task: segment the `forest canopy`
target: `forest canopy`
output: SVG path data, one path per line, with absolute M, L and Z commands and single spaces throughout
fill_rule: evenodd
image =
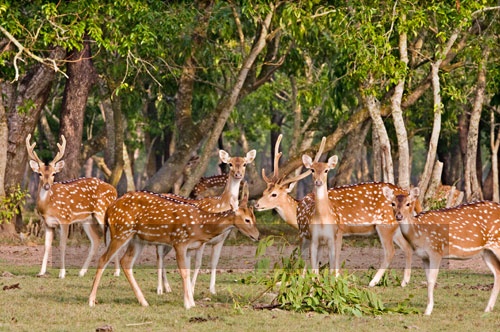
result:
M 33 191 L 25 140 L 30 133 L 40 157 L 47 162 L 55 155 L 62 134 L 67 138 L 64 169 L 57 177 L 60 181 L 85 176 L 98 176 L 118 188 L 119 193 L 142 188 L 158 192 L 175 191 L 187 197 L 201 177 L 225 172 L 219 167 L 218 148 L 238 156 L 256 148 L 257 158 L 247 171 L 252 197 L 258 196 L 265 187 L 259 170 L 272 171 L 275 139 L 283 133 L 281 170 L 288 175 L 300 168 L 302 154 L 314 155 L 322 138 L 326 137 L 325 156 L 339 155 L 339 163 L 329 184 L 333 186 L 368 181 L 388 181 L 404 187 L 420 186 L 422 199 L 430 200 L 439 186 L 451 186 L 464 193 L 464 200 L 487 199 L 498 201 L 498 180 L 499 58 L 500 7 L 496 1 L 257 1 L 148 1 L 132 0 L 110 1 L 11 1 L 0 3 L 0 196 L 6 200 L 21 189 Z

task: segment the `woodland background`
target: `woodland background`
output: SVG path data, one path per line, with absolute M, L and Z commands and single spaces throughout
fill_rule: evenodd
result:
M 275 139 L 282 132 L 283 174 L 293 173 L 301 166 L 302 153 L 314 154 L 323 135 L 327 138 L 325 155 L 338 154 L 340 162 L 329 186 L 371 181 L 389 181 L 404 187 L 419 186 L 428 205 L 440 184 L 462 191 L 464 201 L 479 199 L 498 200 L 498 169 L 500 82 L 499 1 L 422 1 L 410 0 L 388 1 L 271 1 L 149 1 L 129 0 L 41 1 L 0 1 L 0 166 L 1 232 L 8 233 L 23 226 L 21 207 L 33 209 L 37 180 L 28 167 L 25 139 L 31 133 L 39 156 L 50 162 L 61 134 L 67 138 L 64 169 L 57 180 L 97 175 L 116 186 L 121 194 L 129 190 L 144 189 L 160 192 L 172 191 L 177 181 L 180 195 L 188 195 L 201 177 L 219 173 L 217 149 L 223 149 L 236 156 L 256 148 L 257 160 L 246 168 L 252 196 L 257 198 L 265 187 L 259 169 L 271 172 Z M 308 191 L 303 185 L 297 196 Z

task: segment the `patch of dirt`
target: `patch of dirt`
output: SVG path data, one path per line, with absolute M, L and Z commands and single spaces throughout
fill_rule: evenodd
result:
M 2 270 L 1 265 L 40 266 L 44 250 L 43 245 L 0 245 L 0 274 Z M 344 245 L 341 254 L 341 259 L 344 263 L 344 269 L 352 270 L 359 269 L 365 270 L 371 268 L 377 269 L 383 261 L 383 250 L 375 247 L 356 247 Z M 218 267 L 221 272 L 229 270 L 253 270 L 256 260 L 255 256 L 256 244 L 242 245 L 224 245 Z M 444 260 L 441 268 L 458 269 L 466 269 L 479 272 L 489 272 L 481 257 L 477 256 L 469 260 Z M 78 245 L 68 246 L 66 252 L 66 265 L 68 269 L 80 269 L 88 253 L 88 245 Z M 138 266 L 155 268 L 156 263 L 156 250 L 154 246 L 146 246 L 136 264 Z M 275 262 L 279 261 L 282 256 L 289 256 L 295 246 L 288 246 L 282 252 L 281 247 L 274 246 L 267 249 L 265 257 L 270 259 L 271 265 Z M 57 275 L 58 271 L 51 271 L 51 269 L 59 269 L 60 253 L 58 247 L 53 247 L 49 267 L 52 275 Z M 405 264 L 404 252 L 398 249 L 390 269 L 403 269 Z M 175 252 L 171 251 L 166 257 L 165 262 L 167 268 L 176 269 Z M 209 257 L 211 250 L 208 246 L 204 252 L 203 263 L 203 268 L 207 269 L 209 265 Z M 414 255 L 412 268 L 422 268 L 421 259 Z M 93 259 L 92 267 L 96 266 L 97 260 L 104 251 L 105 246 L 101 245 L 98 255 Z M 326 257 L 323 253 L 322 263 L 326 261 Z M 201 272 L 207 273 L 209 271 L 205 270 Z

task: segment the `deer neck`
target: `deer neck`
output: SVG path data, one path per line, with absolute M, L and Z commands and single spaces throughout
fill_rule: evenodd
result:
M 288 224 L 293 227 L 297 229 L 298 229 L 297 216 L 297 212 L 298 204 L 297 200 L 292 197 L 289 195 L 287 195 L 287 203 L 282 206 L 281 205 L 276 207 L 275 209 L 283 220 Z
M 328 190 L 326 184 L 324 185 L 315 187 L 315 198 L 316 214 L 326 215 L 329 214 L 330 210 L 329 205 L 330 207 L 330 201 L 328 195 Z
M 232 198 L 234 201 L 238 201 L 239 192 L 240 184 L 242 180 L 243 179 L 236 179 L 231 176 L 229 176 L 225 187 L 223 192 L 220 197 L 221 197 L 221 201 L 225 202 L 230 208 L 230 204 Z
M 50 201 L 53 191 L 52 193 L 52 188 L 51 188 L 47 190 L 40 184 L 38 188 L 37 205 L 37 209 L 39 213 L 43 215 L 46 211 L 46 207 Z

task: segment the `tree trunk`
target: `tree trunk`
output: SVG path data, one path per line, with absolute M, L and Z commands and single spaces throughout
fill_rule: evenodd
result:
M 422 204 L 432 177 L 432 173 L 436 159 L 437 149 L 441 127 L 441 118 L 442 108 L 440 90 L 439 67 L 440 62 L 438 62 L 431 64 L 434 107 L 434 117 L 432 133 L 430 139 L 428 152 L 425 167 L 419 185 L 422 195 L 420 195 L 419 199 Z
M 47 101 L 56 73 L 53 69 L 44 65 L 37 63 L 27 73 L 21 80 L 14 83 L 1 81 L 4 105 L 7 114 L 8 122 L 8 134 L 7 157 L 6 169 L 4 182 L 4 190 L 8 193 L 24 179 L 27 162 L 27 152 L 25 142 L 27 135 L 33 133 L 39 120 L 41 112 Z M 57 61 L 63 59 L 65 55 L 64 49 L 58 47 L 51 51 L 49 58 Z M 18 228 L 23 227 L 19 223 Z
M 401 105 L 405 84 L 405 78 L 402 74 L 402 76 L 395 88 L 394 93 L 391 99 L 392 109 L 392 114 L 397 138 L 399 159 L 398 162 L 398 184 L 401 188 L 408 189 L 410 188 L 410 155 L 409 151 L 408 138 L 404 121 Z M 400 32 L 399 39 L 399 49 L 401 62 L 404 63 L 406 68 L 408 64 L 407 36 L 404 30 Z M 401 19 L 404 24 L 406 18 L 403 13 Z
M 364 96 L 364 102 L 370 113 L 371 120 L 373 124 L 372 131 L 377 134 L 373 136 L 378 139 L 380 146 L 381 158 L 382 162 L 382 166 L 383 182 L 394 183 L 394 170 L 392 158 L 391 154 L 391 150 L 390 141 L 385 127 L 383 121 L 381 114 L 379 101 L 372 95 Z
M 357 166 L 355 165 L 361 166 L 360 159 L 365 157 L 362 153 L 365 140 L 369 130 L 371 122 L 367 121 L 347 135 L 347 146 L 341 159 L 339 165 L 336 169 L 335 175 L 329 185 L 335 187 L 350 184 L 352 183 L 353 172 L 357 172 Z
M 487 45 L 483 51 L 483 57 L 478 69 L 478 75 L 475 98 L 469 123 L 469 127 L 467 141 L 467 153 L 464 178 L 465 180 L 465 187 L 466 201 L 481 200 L 483 197 L 480 183 L 478 178 L 476 166 L 477 166 L 478 147 L 479 125 L 484 99 L 486 83 L 486 69 L 489 52 L 489 48 Z
M 495 121 L 495 111 L 491 110 L 490 133 L 490 143 L 492 154 L 491 152 L 492 160 L 491 172 L 492 178 L 492 194 L 490 199 L 497 203 L 500 202 L 499 184 L 498 169 L 498 153 L 500 145 L 500 129 L 497 134 L 494 133 L 498 132 L 495 130 L 496 126 Z
M 266 45 L 266 40 L 274 12 L 274 9 L 272 9 L 261 23 L 261 30 L 250 52 L 243 63 L 238 74 L 236 81 L 229 94 L 223 98 L 217 107 L 217 112 L 218 116 L 206 141 L 203 150 L 205 152 L 200 154 L 200 161 L 198 166 L 194 171 L 192 176 L 185 183 L 181 191 L 181 195 L 189 195 L 198 180 L 202 175 L 206 168 L 210 154 L 217 145 L 217 141 L 231 112 L 234 108 L 238 100 L 244 84 L 256 60 Z
M 89 93 L 95 81 L 96 73 L 91 58 L 90 44 L 87 39 L 84 43 L 82 51 L 72 51 L 69 56 L 69 61 L 67 66 L 68 76 L 65 87 L 62 103 L 60 130 L 60 134 L 66 136 L 67 142 L 64 159 L 66 165 L 58 175 L 59 179 L 67 180 L 80 177 L 81 163 L 81 151 L 84 115 Z

